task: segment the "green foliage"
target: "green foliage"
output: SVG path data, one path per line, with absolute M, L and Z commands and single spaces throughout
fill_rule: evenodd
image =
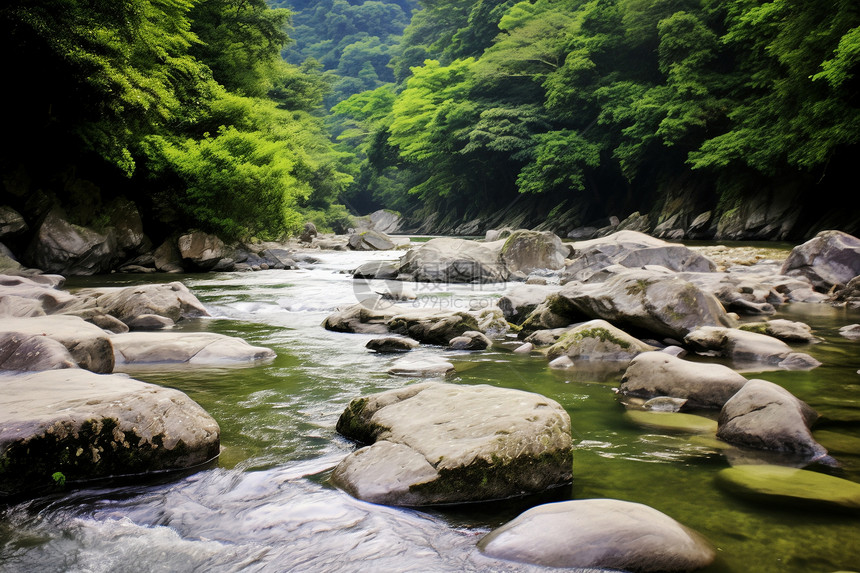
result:
M 520 191 L 526 193 L 538 193 L 559 188 L 582 191 L 585 186 L 585 173 L 590 168 L 596 168 L 600 162 L 600 146 L 590 142 L 573 130 L 562 130 L 540 134 L 535 137 L 537 143 L 532 153 L 534 157 L 520 173 L 516 181 Z

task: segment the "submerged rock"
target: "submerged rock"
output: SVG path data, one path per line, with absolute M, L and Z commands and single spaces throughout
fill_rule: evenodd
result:
M 357 498 L 376 503 L 413 506 L 498 499 L 538 492 L 571 481 L 572 461 L 569 415 L 559 404 L 538 394 L 483 385 L 467 386 L 439 383 L 423 383 L 354 399 L 338 420 L 337 431 L 348 438 L 370 445 L 347 456 L 335 469 L 331 481 Z
M 740 365 L 753 364 L 765 364 L 790 369 L 800 366 L 802 370 L 821 364 L 809 356 L 809 360 L 801 360 L 801 356 L 794 356 L 792 360 L 785 362 L 789 356 L 799 354 L 784 342 L 772 336 L 755 332 L 732 328 L 726 328 L 706 326 L 696 329 L 685 336 L 684 342 L 698 352 L 708 352 L 727 358 Z
M 220 334 L 204 332 L 130 332 L 111 337 L 115 354 L 116 370 L 123 370 L 136 365 L 167 364 L 188 364 L 200 366 L 210 366 L 245 363 L 249 364 L 272 359 L 276 356 L 274 351 L 267 348 L 253 346 L 241 339 Z
M 586 499 L 540 505 L 529 510 L 481 539 L 478 544 L 480 550 L 491 557 L 551 567 L 610 569 L 641 572 L 676 572 L 691 571 L 707 566 L 715 559 L 716 553 L 708 541 L 699 534 L 657 510 L 641 504 L 611 499 Z
M 792 507 L 802 510 L 817 508 L 828 510 L 846 510 L 860 513 L 860 484 L 836 477 L 817 472 L 776 465 L 741 465 L 721 470 L 717 475 L 717 483 L 722 487 L 740 496 L 777 505 L 781 508 Z
M 647 399 L 662 396 L 668 396 L 687 400 L 690 407 L 707 408 L 720 408 L 739 390 L 748 382 L 745 377 L 723 365 L 687 361 L 661 352 L 641 354 L 632 360 L 622 378 L 618 393 Z
M 453 364 L 442 358 L 434 356 L 411 356 L 397 359 L 388 370 L 389 374 L 398 376 L 428 378 L 433 377 L 444 377 L 454 372 L 455 369 Z
M 52 475 L 59 471 L 67 482 L 189 468 L 199 465 L 218 456 L 220 430 L 216 421 L 182 392 L 115 375 L 99 375 L 77 369 L 65 369 L 31 374 L 0 377 L 0 463 L 0 495 L 10 495 L 51 487 L 54 482 Z
M 717 432 L 717 421 L 701 416 L 691 414 L 667 411 L 654 411 L 630 409 L 625 412 L 625 417 L 638 425 L 666 431 L 713 434 Z

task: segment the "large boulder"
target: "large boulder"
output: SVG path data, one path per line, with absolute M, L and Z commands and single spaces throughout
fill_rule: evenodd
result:
M 740 365 L 758 364 L 775 366 L 787 369 L 793 369 L 791 357 L 808 355 L 796 352 L 782 340 L 766 334 L 733 328 L 703 326 L 687 334 L 684 338 L 684 342 L 697 352 L 714 354 L 727 358 Z M 820 365 L 818 361 L 808 356 L 807 367 L 814 367 Z
M 564 312 L 575 320 L 581 316 L 604 319 L 620 327 L 638 329 L 659 336 L 681 339 L 690 332 L 702 326 L 728 326 L 734 323 L 717 299 L 689 282 L 661 272 L 632 269 L 618 274 L 603 283 L 591 284 L 569 283 L 562 288 L 558 294 L 565 304 L 556 304 L 557 308 L 571 309 L 557 313 L 564 317 Z
M 153 252 L 153 264 L 158 271 L 169 273 L 180 273 L 184 272 L 182 265 L 182 258 L 175 239 L 168 238 Z
M 10 207 L 6 206 L 0 206 L 0 239 L 17 236 L 27 231 L 29 227 L 23 217 L 16 211 Z
M 30 266 L 52 273 L 67 275 L 90 275 L 109 272 L 117 258 L 116 238 L 113 232 L 102 234 L 90 229 L 69 223 L 56 208 L 48 213 L 24 254 L 24 261 Z
M 98 375 L 78 369 L 65 369 L 24 375 L 0 376 L 0 495 L 12 495 L 49 487 L 54 483 L 52 476 L 59 472 L 67 483 L 134 474 L 144 474 L 195 467 L 219 455 L 219 425 L 201 407 L 181 392 L 116 375 Z
M 381 232 L 374 230 L 368 230 L 355 233 L 349 236 L 348 243 L 349 248 L 353 250 L 366 251 L 389 250 L 394 249 L 397 245 L 391 238 Z
M 179 236 L 177 240 L 177 247 L 183 262 L 190 269 L 206 271 L 211 270 L 226 254 L 225 246 L 222 240 L 216 236 L 200 231 L 192 231 Z
M 793 454 L 809 459 L 821 459 L 828 453 L 813 437 L 810 428 L 819 416 L 813 409 L 780 386 L 767 381 L 754 379 L 749 381 L 731 398 L 727 401 L 720 412 L 717 436 L 721 439 L 734 445 Z
M 375 503 L 414 506 L 499 499 L 537 492 L 569 482 L 572 476 L 572 459 L 569 415 L 559 404 L 538 394 L 483 385 L 467 386 L 439 383 L 421 383 L 352 400 L 338 421 L 337 430 L 344 436 L 368 445 L 347 456 L 334 470 L 332 481 L 354 497 Z
M 559 237 L 552 233 L 526 230 L 516 230 L 504 242 L 500 252 L 501 259 L 510 273 L 521 272 L 527 274 L 536 270 L 549 269 L 561 269 L 569 252 L 568 248 L 564 245 Z
M 779 339 L 785 342 L 802 343 L 811 343 L 818 340 L 813 334 L 810 326 L 805 323 L 783 319 L 774 319 L 769 321 L 743 324 L 739 325 L 740 330 L 755 332 Z
M 716 268 L 713 262 L 699 253 L 680 244 L 670 243 L 633 230 L 625 230 L 600 238 L 584 241 L 574 242 L 572 246 L 571 262 L 566 265 L 562 277 L 562 281 L 588 281 L 600 270 L 615 264 L 630 268 L 640 268 L 647 265 L 660 266 L 673 271 L 708 272 Z
M 497 245 L 485 244 L 470 240 L 451 238 L 436 238 L 410 250 L 400 259 L 399 273 L 403 276 L 419 282 L 464 283 L 489 283 L 506 281 L 509 275 L 505 265 L 501 262 Z
M 114 365 L 113 347 L 108 333 L 96 326 L 76 316 L 64 315 L 51 315 L 20 318 L 6 317 L 0 323 L 0 335 L 7 333 L 16 333 L 29 336 L 43 336 L 59 342 L 67 349 L 74 360 L 81 368 L 100 373 L 109 373 L 113 371 Z
M 102 309 L 107 313 L 127 323 L 142 315 L 158 315 L 176 322 L 183 318 L 209 316 L 209 313 L 202 304 L 189 290 L 184 284 L 175 281 L 169 283 L 144 285 L 120 288 L 110 288 L 81 292 L 80 296 L 90 298 L 90 303 Z
M 11 371 L 38 371 L 69 368 L 77 368 L 77 364 L 65 346 L 59 342 L 46 336 L 13 332 L 1 332 L 0 337 L 0 370 Z
M 516 324 L 521 324 L 540 304 L 546 300 L 548 296 L 559 290 L 559 287 L 555 287 L 547 285 L 526 285 L 518 285 L 511 289 L 503 296 L 498 300 L 497 305 L 502 311 L 506 319 L 510 322 Z
M 491 532 L 479 541 L 478 548 L 490 557 L 550 567 L 607 569 L 641 572 L 679 572 L 692 571 L 709 565 L 717 557 L 714 548 L 701 535 L 655 509 L 638 503 L 611 499 L 586 499 L 546 504 L 531 508 L 510 522 Z
M 810 280 L 815 288 L 825 292 L 835 285 L 845 285 L 853 278 L 860 275 L 860 239 L 840 231 L 821 231 L 812 239 L 792 249 L 782 268 L 782 273 L 792 276 L 803 276 Z
M 115 335 L 111 338 L 115 355 L 116 371 L 125 370 L 141 365 L 164 364 L 188 364 L 200 366 L 215 366 L 233 364 L 253 364 L 257 362 L 273 359 L 275 352 L 267 348 L 253 346 L 241 339 L 220 334 L 203 332 L 131 332 Z
M 115 231 L 117 246 L 121 254 L 125 256 L 138 252 L 144 246 L 148 248 L 151 244 L 144 234 L 142 220 L 136 205 L 132 201 L 122 198 L 117 198 L 108 205 L 107 211 L 110 222 Z
M 723 365 L 687 361 L 662 352 L 642 353 L 632 360 L 624 373 L 619 390 L 621 394 L 643 398 L 652 398 L 660 396 L 667 396 L 686 399 L 688 407 L 697 408 L 722 408 L 724 404 L 746 384 L 747 380 L 735 371 Z
M 29 276 L 11 275 L 0 275 L 0 316 L 37 316 L 61 312 L 66 308 L 75 304 L 77 300 L 75 296 L 65 291 L 60 290 L 54 286 L 62 283 L 62 277 L 55 277 L 59 280 L 44 280 L 51 275 L 33 275 Z
M 381 209 L 374 212 L 369 215 L 369 222 L 372 229 L 384 233 L 395 233 L 399 230 L 401 223 L 401 215 L 394 211 L 383 209 Z
M 440 345 L 448 345 L 451 340 L 462 335 L 468 331 L 478 331 L 482 330 L 475 315 L 464 311 L 452 313 L 448 312 L 436 312 L 417 311 L 397 315 L 388 321 L 389 331 L 410 337 L 422 343 Z
M 641 353 L 655 350 L 655 348 L 626 333 L 603 320 L 597 319 L 580 324 L 561 334 L 556 342 L 547 349 L 547 358 L 553 360 L 561 356 L 568 356 L 571 360 L 628 362 Z

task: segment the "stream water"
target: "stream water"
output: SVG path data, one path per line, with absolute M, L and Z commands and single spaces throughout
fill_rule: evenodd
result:
M 757 504 L 731 495 L 714 485 L 716 472 L 730 466 L 728 457 L 711 441 L 687 434 L 659 432 L 629 421 L 614 393 L 621 372 L 553 371 L 542 358 L 516 355 L 502 345 L 482 353 L 454 352 L 426 346 L 414 352 L 446 355 L 458 368 L 450 383 L 489 384 L 537 392 L 560 402 L 571 415 L 575 448 L 573 485 L 538 498 L 420 510 L 371 505 L 354 499 L 327 484 L 328 473 L 354 446 L 333 431 L 339 414 L 354 396 L 407 385 L 411 380 L 385 374 L 393 358 L 368 352 L 364 344 L 375 336 L 328 332 L 320 324 L 336 307 L 351 304 L 367 285 L 353 281 L 348 271 L 365 261 L 395 259 L 400 253 L 323 252 L 316 255 L 320 262 L 295 270 L 179 276 L 208 308 L 213 318 L 185 321 L 176 328 L 212 331 L 240 337 L 278 352 L 274 362 L 249 368 L 142 370 L 131 373 L 139 379 L 180 389 L 203 406 L 221 424 L 223 452 L 215 466 L 184 476 L 163 476 L 145 484 L 89 487 L 0 508 L 0 571 L 149 572 L 259 571 L 336 572 L 553 571 L 486 558 L 474 548 L 481 536 L 532 505 L 548 501 L 606 497 L 646 503 L 704 534 L 718 550 L 718 560 L 705 572 L 829 572 L 860 568 L 860 516 L 815 509 Z M 785 305 L 776 316 L 809 323 L 823 342 L 802 349 L 825 364 L 809 372 L 744 373 L 782 385 L 823 414 L 815 435 L 841 464 L 835 468 L 812 468 L 860 483 L 860 344 L 838 336 L 838 327 L 860 321 L 860 314 L 822 304 Z M 452 308 L 478 307 L 493 303 L 511 284 L 431 286 L 411 285 L 419 298 L 400 304 Z M 176 276 L 111 275 L 69 282 L 67 288 L 175 280 Z

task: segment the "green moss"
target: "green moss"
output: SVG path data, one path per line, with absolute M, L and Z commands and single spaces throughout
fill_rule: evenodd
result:
M 624 350 L 631 350 L 632 348 L 630 341 L 620 338 L 608 329 L 601 327 L 593 327 L 593 328 L 571 331 L 563 334 L 553 346 L 548 349 L 547 356 L 551 359 L 566 353 L 570 347 L 587 339 L 599 339 L 601 342 L 614 344 Z
M 626 288 L 626 293 L 631 296 L 636 295 L 641 295 L 645 293 L 651 284 L 650 282 L 644 279 L 637 279 L 635 284 L 628 285 Z
M 753 323 L 743 324 L 738 327 L 740 330 L 762 334 L 768 334 L 768 327 L 767 323 L 763 322 L 757 322 Z

